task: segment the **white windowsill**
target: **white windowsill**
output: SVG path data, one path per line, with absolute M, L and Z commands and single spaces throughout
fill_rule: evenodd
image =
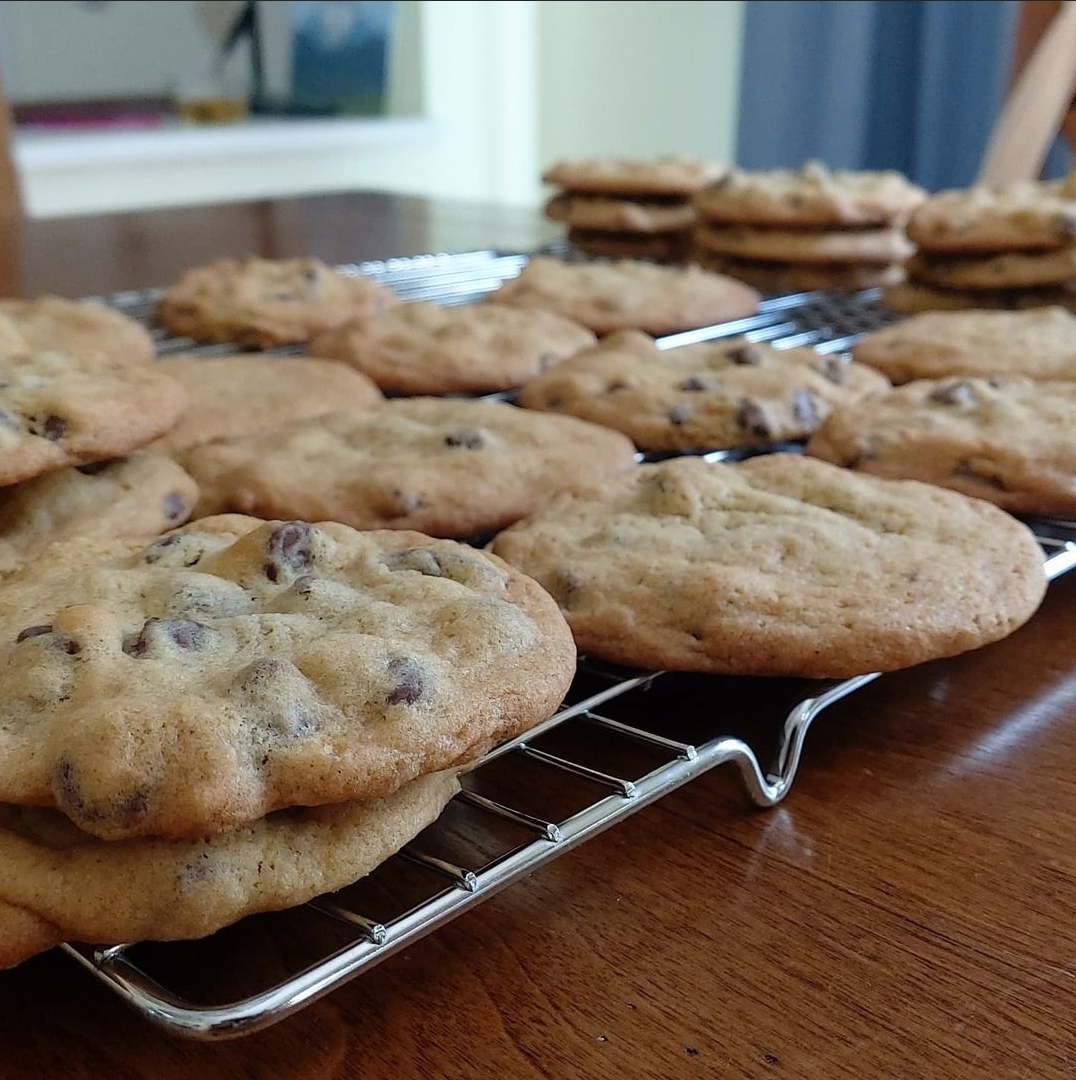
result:
M 14 136 L 14 157 L 19 168 L 26 171 L 76 169 L 117 165 L 179 162 L 220 157 L 254 157 L 283 152 L 298 153 L 416 141 L 430 134 L 434 125 L 425 117 L 355 118 L 291 118 L 257 117 L 232 124 L 194 126 L 175 123 L 157 128 L 105 130 L 18 128 Z

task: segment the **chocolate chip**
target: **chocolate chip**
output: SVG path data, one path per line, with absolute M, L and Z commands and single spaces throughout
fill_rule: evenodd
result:
M 398 656 L 389 661 L 388 668 L 389 673 L 395 680 L 395 685 L 386 698 L 386 703 L 390 705 L 399 704 L 412 705 L 425 695 L 426 683 L 423 669 L 412 657 Z
M 816 369 L 829 381 L 837 385 L 842 385 L 845 381 L 849 360 L 838 354 L 829 354 L 820 358 Z
M 305 522 L 295 521 L 279 525 L 270 533 L 266 544 L 268 556 L 264 571 L 269 580 L 275 582 L 281 579 L 282 575 L 298 574 L 308 569 L 313 561 L 313 528 Z
M 53 442 L 58 441 L 64 437 L 68 430 L 68 422 L 62 417 L 55 414 L 49 414 L 42 421 L 35 417 L 30 419 L 29 428 L 31 434 L 41 437 Z
M 166 495 L 163 501 L 163 512 L 165 517 L 168 522 L 178 522 L 186 516 L 188 512 L 188 507 L 185 499 L 178 493 L 173 492 Z
M 623 390 L 628 389 L 628 383 L 621 379 L 613 379 L 605 386 L 605 391 L 611 393 L 617 392 Z
M 280 657 L 265 657 L 254 661 L 246 667 L 240 676 L 239 684 L 242 689 L 249 691 L 258 691 L 278 681 L 286 675 L 300 674 L 294 664 Z
M 936 387 L 929 395 L 929 400 L 941 404 L 957 405 L 959 406 L 976 404 L 978 399 L 974 386 L 966 380 L 962 380 Z
M 274 733 L 279 737 L 290 739 L 299 738 L 310 734 L 314 727 L 314 722 L 311 713 L 299 702 L 292 700 L 286 700 L 281 703 L 281 708 L 269 718 Z
M 151 564 L 160 560 L 169 548 L 178 543 L 180 539 L 178 533 L 161 537 L 155 540 L 142 551 L 140 556 L 143 561 Z
M 692 392 L 703 391 L 707 389 L 707 382 L 702 376 L 696 375 L 690 375 L 685 378 L 678 384 L 677 389 L 681 391 Z
M 470 450 L 479 450 L 486 444 L 481 432 L 471 429 L 448 433 L 444 438 L 445 445 L 454 448 L 458 447 Z
M 486 560 L 478 555 L 465 554 L 466 548 L 461 551 L 446 547 L 436 551 L 426 548 L 412 548 L 382 556 L 382 562 L 390 571 L 411 570 L 427 576 L 447 578 L 469 587 L 485 591 L 500 591 L 506 582 L 503 574 Z
M 736 416 L 736 421 L 739 427 L 753 436 L 764 439 L 769 439 L 773 437 L 773 431 L 763 406 L 757 401 L 750 398 L 742 398 Z
M 122 651 L 135 658 L 141 658 L 159 652 L 162 644 L 167 652 L 174 646 L 182 650 L 195 651 L 204 648 L 216 633 L 212 628 L 190 619 L 169 619 L 151 618 L 146 621 L 137 637 L 124 642 Z
M 77 767 L 69 759 L 61 758 L 55 768 L 52 781 L 52 790 L 58 808 L 79 825 L 108 825 L 112 831 L 129 832 L 146 816 L 149 805 L 147 793 L 139 791 L 125 797 L 113 797 L 102 803 L 95 803 L 86 797 Z
M 760 366 L 763 361 L 763 355 L 760 349 L 753 345 L 748 343 L 726 350 L 725 354 L 727 358 L 737 365 L 746 366 Z
M 239 675 L 237 685 L 247 699 L 247 706 L 258 719 L 264 733 L 274 740 L 284 739 L 291 740 L 308 734 L 315 728 L 315 715 L 310 684 L 298 667 L 286 658 L 273 656 L 261 658 L 252 662 Z
M 681 426 L 686 423 L 692 413 L 691 408 L 685 405 L 675 405 L 668 409 L 667 414 L 670 423 L 675 426 Z
M 66 635 L 54 633 L 54 627 L 50 624 L 40 624 L 25 628 L 16 636 L 15 643 L 17 644 L 29 639 L 50 635 L 54 635 L 51 644 L 57 650 L 73 656 L 81 653 L 81 645 Z

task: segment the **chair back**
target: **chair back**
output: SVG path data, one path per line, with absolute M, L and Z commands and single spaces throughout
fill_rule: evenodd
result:
M 0 82 L 0 221 L 16 221 L 22 218 L 23 210 L 18 174 L 14 156 L 13 139 L 15 126 L 10 105 Z

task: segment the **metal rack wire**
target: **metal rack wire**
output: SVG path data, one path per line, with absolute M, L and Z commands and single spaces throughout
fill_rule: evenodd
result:
M 657 339 L 662 348 L 742 334 L 754 340 L 769 341 L 780 347 L 817 344 L 827 351 L 839 351 L 861 334 L 893 320 L 896 316 L 877 305 L 878 289 L 854 294 L 803 293 L 764 299 L 756 316 Z M 485 250 L 456 254 L 435 254 L 341 265 L 338 269 L 348 274 L 368 276 L 391 287 L 403 300 L 428 300 L 447 305 L 471 303 L 482 298 L 505 281 L 518 275 L 530 256 Z M 118 293 L 94 299 L 116 308 L 146 325 L 153 334 L 158 354 L 222 355 L 236 351 L 232 345 L 201 345 L 188 338 L 171 336 L 154 322 L 154 312 L 164 290 L 158 288 Z
M 773 806 L 786 796 L 795 778 L 807 733 L 822 711 L 879 677 L 872 672 L 839 683 L 627 671 L 583 659 L 566 700 L 551 719 L 486 755 L 463 777 L 463 788 L 436 822 L 366 878 L 339 892 L 283 912 L 254 916 L 199 942 L 61 946 L 145 1017 L 173 1033 L 208 1041 L 250 1033 L 277 1022 L 382 961 L 545 863 L 712 768 L 733 763 L 750 799 L 760 807 Z M 660 340 L 663 347 L 741 334 L 780 346 L 809 345 L 838 352 L 861 334 L 892 320 L 869 292 L 848 296 L 808 293 L 765 300 L 758 316 Z M 527 256 L 478 252 L 364 263 L 343 269 L 380 278 L 406 298 L 461 304 L 478 298 L 521 270 Z M 1050 581 L 1076 566 L 1076 524 L 1033 522 Z M 150 326 L 159 291 L 148 291 L 101 298 Z M 220 353 L 185 340 L 159 338 L 160 353 Z

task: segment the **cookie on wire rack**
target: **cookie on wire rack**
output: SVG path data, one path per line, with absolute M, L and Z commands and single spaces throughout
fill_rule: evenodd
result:
M 307 343 L 311 337 L 355 317 L 376 313 L 403 302 L 391 288 L 367 276 L 346 274 L 313 257 L 271 259 L 223 257 L 185 271 L 165 291 L 157 305 L 156 318 L 171 334 L 206 343 L 231 343 L 250 350 Z
M 30 350 L 50 350 L 77 355 L 97 356 L 116 362 L 144 363 L 153 359 L 155 352 L 154 338 L 141 322 L 102 302 L 68 299 L 52 295 L 26 299 L 0 299 L 0 319 L 8 321 Z M 0 335 L 0 352 L 4 351 L 3 335 Z
M 833 410 L 807 443 L 806 452 L 839 465 L 872 475 L 915 479 L 949 488 L 990 502 L 1016 514 L 1076 519 L 1076 381 L 1043 381 L 1015 375 L 914 380 L 864 401 L 847 403 Z
M 56 810 L 0 804 L 0 968 L 12 967 L 65 941 L 105 944 L 202 938 L 250 914 L 285 909 L 351 884 L 374 869 L 435 820 L 460 787 L 453 771 L 418 776 L 388 796 L 355 802 L 281 810 L 244 826 L 204 837 L 181 840 L 143 839 L 106 841 L 81 831 Z
M 540 582 L 559 602 L 582 654 L 633 667 L 740 675 L 840 678 L 900 668 L 977 648 L 1011 633 L 1032 615 L 1045 595 L 1042 551 L 1030 529 L 996 506 L 934 485 L 868 476 L 799 454 L 777 453 L 756 456 L 736 464 L 712 464 L 699 457 L 680 457 L 641 467 L 600 487 L 583 485 L 562 493 L 494 539 L 492 550 Z
M 249 824 L 277 810 L 382 798 L 422 775 L 465 765 L 499 742 L 553 715 L 575 673 L 575 648 L 568 628 L 554 601 L 534 582 L 490 553 L 405 530 L 359 532 L 337 523 L 277 522 L 227 515 L 190 523 L 153 541 L 74 541 L 49 547 L 33 565 L 7 578 L 0 615 L 0 691 L 6 704 L 0 727 L 0 802 L 26 807 L 52 807 L 92 835 L 114 842 L 132 837 L 201 838 Z
M 1047 380 L 1076 380 L 1076 316 L 1064 307 L 1053 305 L 1017 310 L 960 309 L 923 311 L 865 333 L 851 348 L 853 358 L 880 371 L 897 385 L 914 379 L 1012 374 Z
M 807 348 L 782 349 L 737 338 L 698 343 L 661 350 L 650 336 L 626 329 L 606 336 L 594 347 L 581 352 L 529 381 L 521 390 L 517 402 L 523 407 L 570 414 L 626 433 L 641 451 L 662 452 L 752 448 L 805 439 L 837 403 L 889 388 L 889 381 L 873 368 Z
M 51 346 L 0 348 L 0 486 L 15 484 L 58 469 L 116 458 L 137 450 L 174 427 L 188 407 L 189 398 L 183 386 L 150 363 L 134 363 L 107 353 L 61 351 Z
M 373 316 L 354 320 L 314 338 L 307 351 L 312 355 L 331 358 L 360 372 L 388 395 L 488 394 L 513 390 L 532 377 L 596 341 L 593 331 L 553 311 L 484 303 L 449 306 L 423 301 L 414 301 Z
M 585 263 L 561 261 L 547 256 L 531 257 L 517 277 L 509 279 L 488 295 L 486 302 L 555 311 L 585 326 L 600 336 L 619 329 L 638 329 L 655 337 L 755 315 L 762 297 L 754 288 L 730 277 L 707 271 L 697 266 L 675 267 L 629 259 Z
M 219 440 L 180 455 L 179 460 L 201 487 L 197 515 L 238 512 L 262 517 L 341 521 L 355 528 L 405 528 L 443 537 L 470 540 L 485 538 L 522 516 L 575 477 L 598 479 L 635 467 L 635 446 L 624 434 L 572 417 L 523 410 L 504 402 L 462 398 L 414 397 L 391 399 L 375 409 L 335 413 L 242 438 Z
M 0 576 L 25 565 L 52 543 L 77 538 L 140 537 L 146 541 L 187 521 L 199 497 L 196 483 L 177 463 L 164 455 L 138 450 L 125 458 L 57 470 L 24 482 L 0 488 Z
M 220 438 L 239 437 L 274 428 L 288 422 L 315 417 L 342 409 L 365 409 L 379 404 L 384 398 L 376 385 L 361 373 L 335 360 L 256 353 L 211 357 L 177 354 L 159 359 L 156 368 L 185 386 L 191 405 L 173 428 L 146 447 L 161 454 L 175 455 Z

